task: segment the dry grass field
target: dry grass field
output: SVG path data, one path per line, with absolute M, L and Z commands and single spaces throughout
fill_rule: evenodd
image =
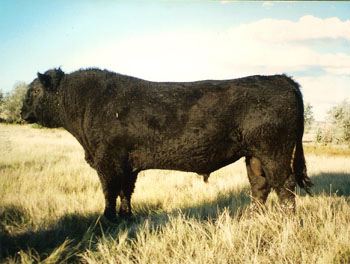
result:
M 197 174 L 152 170 L 140 173 L 132 201 L 135 218 L 131 221 L 119 220 L 117 224 L 108 223 L 101 215 L 104 205 L 102 190 L 96 173 L 85 163 L 83 150 L 73 137 L 63 130 L 35 129 L 30 126 L 0 125 L 0 263 L 193 263 L 350 263 L 350 152 L 347 148 L 310 146 L 305 146 L 308 171 L 315 184 L 313 189 L 314 197 L 306 196 L 303 191 L 298 190 L 296 215 L 283 215 L 278 208 L 276 195 L 272 194 L 268 199 L 267 212 L 251 216 L 246 212 L 250 202 L 248 182 L 243 159 L 212 174 L 207 185 Z

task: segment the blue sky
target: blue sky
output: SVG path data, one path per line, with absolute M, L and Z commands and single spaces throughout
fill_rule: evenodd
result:
M 350 2 L 240 2 L 218 1 L 113 1 L 21 0 L 0 0 L 0 89 L 4 92 L 9 92 L 17 81 L 31 82 L 36 76 L 36 72 L 43 72 L 51 68 L 61 66 L 66 73 L 85 67 L 98 67 L 154 81 L 189 81 L 203 79 L 225 79 L 257 74 L 286 73 L 294 77 L 302 86 L 305 102 L 313 104 L 315 116 L 319 120 L 324 119 L 328 108 L 345 99 L 350 97 Z

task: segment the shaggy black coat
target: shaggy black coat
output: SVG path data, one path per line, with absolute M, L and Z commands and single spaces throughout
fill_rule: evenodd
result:
M 275 189 L 282 203 L 294 209 L 295 198 L 293 192 L 297 182 L 303 188 L 311 187 L 311 180 L 307 177 L 302 144 L 302 139 L 304 128 L 303 103 L 298 84 L 285 75 L 265 76 L 254 76 L 231 80 L 212 80 L 193 82 L 163 83 L 151 82 L 99 69 L 80 70 L 66 75 L 59 69 L 54 69 L 39 75 L 30 85 L 22 110 L 22 118 L 30 122 L 35 122 L 48 127 L 65 127 L 80 143 L 84 149 L 87 162 L 98 171 L 105 197 L 105 214 L 110 220 L 115 217 L 117 196 L 121 199 L 120 215 L 131 215 L 130 201 L 138 172 L 147 169 L 166 169 L 193 172 L 204 175 L 206 180 L 210 173 L 236 161 L 242 157 L 246 157 L 247 170 L 252 189 L 253 201 L 259 204 L 264 203 L 271 188 Z

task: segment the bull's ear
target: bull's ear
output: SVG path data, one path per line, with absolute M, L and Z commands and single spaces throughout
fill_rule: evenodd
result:
M 56 69 L 50 70 L 44 73 L 45 74 L 38 73 L 38 77 L 41 83 L 47 91 L 48 90 L 55 91 L 58 87 L 62 78 L 65 76 L 64 72 L 59 68 L 60 69 Z
M 55 70 L 55 73 L 53 78 L 54 80 L 54 85 L 57 87 L 60 83 L 61 79 L 63 78 L 65 74 L 64 73 L 61 69 L 62 68 L 57 68 L 59 69 Z
M 44 87 L 45 88 L 51 88 L 52 84 L 51 76 L 50 75 L 38 73 L 38 77 L 41 83 Z

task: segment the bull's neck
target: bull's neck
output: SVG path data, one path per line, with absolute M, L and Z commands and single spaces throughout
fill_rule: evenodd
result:
M 86 108 L 85 104 L 81 101 L 81 97 L 74 91 L 70 91 L 68 92 L 64 89 L 58 91 L 57 95 L 59 99 L 58 105 L 61 118 L 62 126 L 74 136 L 83 146 L 86 144 L 85 139 L 85 130 L 87 127 L 85 115 L 86 115 Z

